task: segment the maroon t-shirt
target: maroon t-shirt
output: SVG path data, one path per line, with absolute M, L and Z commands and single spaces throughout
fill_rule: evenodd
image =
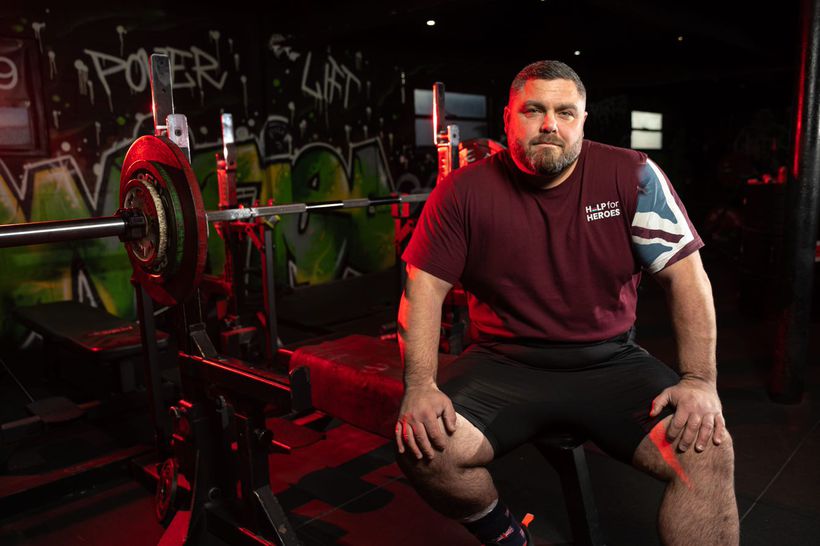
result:
M 627 331 L 634 322 L 641 269 L 656 272 L 703 246 L 665 174 L 642 153 L 585 140 L 572 176 L 555 188 L 541 189 L 544 180 L 517 169 L 507 150 L 453 172 L 434 189 L 423 211 L 403 260 L 453 285 L 460 280 L 468 294 L 469 309 L 474 336 L 481 341 L 497 339 L 540 342 L 586 342 L 604 340 Z

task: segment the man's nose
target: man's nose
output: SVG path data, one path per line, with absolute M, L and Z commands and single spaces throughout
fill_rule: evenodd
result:
M 557 131 L 557 120 L 555 116 L 549 113 L 546 113 L 543 120 L 540 130 L 541 132 L 550 133 Z

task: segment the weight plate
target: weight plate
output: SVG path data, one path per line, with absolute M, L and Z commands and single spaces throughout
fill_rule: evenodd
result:
M 166 234 L 165 251 L 163 257 L 157 252 L 152 259 L 150 253 L 146 254 L 146 249 L 138 244 L 126 243 L 126 249 L 134 270 L 134 278 L 143 285 L 151 298 L 163 305 L 175 305 L 186 300 L 200 283 L 207 255 L 207 231 L 205 210 L 198 182 L 183 152 L 166 137 L 144 136 L 134 142 L 126 154 L 123 164 L 120 183 L 120 207 L 126 208 L 126 197 L 133 188 L 152 186 L 159 198 L 160 206 L 156 208 L 158 225 L 156 234 L 149 234 L 160 244 L 161 230 Z M 148 207 L 156 204 L 152 196 L 144 201 Z M 159 227 L 161 209 L 163 227 Z M 145 190 L 150 196 L 152 190 Z
M 178 487 L 178 466 L 176 462 L 173 458 L 168 458 L 160 468 L 155 496 L 155 514 L 158 521 L 164 525 L 169 523 L 175 510 Z
M 141 210 L 146 219 L 145 232 L 142 238 L 128 242 L 131 253 L 147 269 L 158 271 L 167 259 L 168 235 L 168 227 L 165 209 L 158 191 L 153 184 L 143 180 L 135 179 L 129 181 L 126 185 L 123 203 L 124 208 Z
M 173 230 L 172 237 L 175 244 L 171 251 L 170 261 L 168 265 L 170 273 L 184 260 L 185 240 L 185 223 L 180 221 L 172 221 L 168 224 L 169 228 Z M 173 219 L 184 218 L 184 214 L 180 197 L 172 185 L 170 186 L 165 196 L 166 201 L 166 205 L 173 213 Z M 154 163 L 153 165 L 158 171 L 163 179 L 169 179 L 168 173 L 163 169 L 161 165 Z

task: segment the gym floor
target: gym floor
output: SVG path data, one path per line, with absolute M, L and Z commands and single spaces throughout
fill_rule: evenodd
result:
M 816 318 L 811 327 L 805 397 L 799 405 L 774 404 L 767 394 L 766 382 L 774 321 L 738 312 L 738 274 L 731 262 L 707 252 L 704 257 L 714 288 L 718 313 L 719 339 L 719 388 L 736 451 L 736 484 L 743 545 L 820 545 L 820 467 L 817 463 L 820 441 L 820 326 Z M 271 455 L 272 486 L 304 545 L 447 545 L 476 543 L 460 526 L 441 517 L 423 504 L 397 470 L 388 441 L 338 422 L 328 431 L 326 439 L 286 455 Z M 125 472 L 113 472 L 91 487 L 57 499 L 43 499 L 35 508 L 0 519 L 0 543 L 42 545 L 156 545 L 164 531 L 154 517 L 152 492 Z M 593 488 L 607 545 L 658 545 L 654 519 L 663 490 L 662 484 L 603 455 L 591 444 L 586 449 Z M 529 511 L 537 516 L 531 526 L 537 545 L 573 543 L 557 475 L 533 447 L 526 445 L 495 462 L 491 469 L 503 498 L 519 516 Z M 89 450 L 110 450 L 122 444 L 124 434 L 145 434 L 147 416 L 131 414 L 102 430 L 74 423 L 48 445 L 34 447 L 9 459 L 7 475 L 0 475 L 0 492 L 14 478 L 74 464 Z M 639 307 L 638 342 L 666 362 L 674 360 L 674 346 L 662 292 L 652 280 L 644 280 Z M 329 312 L 336 322 L 325 329 L 376 334 L 386 312 L 377 306 L 365 307 L 370 313 L 346 318 L 340 299 Z M 7 374 L 0 377 L 3 422 L 21 416 L 16 414 L 26 401 Z M 6 360 L 23 381 L 33 382 L 32 393 L 36 398 L 38 373 L 28 363 L 37 361 L 36 349 Z M 283 308 L 283 337 L 297 331 L 317 331 L 318 325 L 294 326 Z

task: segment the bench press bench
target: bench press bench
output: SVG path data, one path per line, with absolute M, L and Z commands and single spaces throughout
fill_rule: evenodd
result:
M 392 440 L 403 390 L 402 369 L 398 344 L 363 335 L 353 335 L 298 348 L 290 355 L 289 372 L 309 377 L 312 407 L 366 431 Z M 604 544 L 591 488 L 583 445 L 585 439 L 571 434 L 558 434 L 537 439 L 534 444 L 559 474 L 575 543 L 596 546 Z M 453 355 L 439 354 L 439 380 L 446 380 L 449 365 L 457 358 Z
M 139 324 L 112 315 L 104 310 L 77 301 L 60 301 L 15 308 L 15 314 L 22 324 L 43 337 L 46 354 L 58 361 L 59 350 L 83 363 L 85 370 L 72 370 L 71 376 L 78 376 L 88 371 L 90 365 L 97 370 L 105 370 L 109 375 L 103 385 L 106 392 L 100 393 L 104 399 L 110 392 L 127 393 L 136 390 L 137 378 L 135 362 L 143 353 Z M 157 330 L 157 346 L 161 350 L 168 346 L 169 334 Z

